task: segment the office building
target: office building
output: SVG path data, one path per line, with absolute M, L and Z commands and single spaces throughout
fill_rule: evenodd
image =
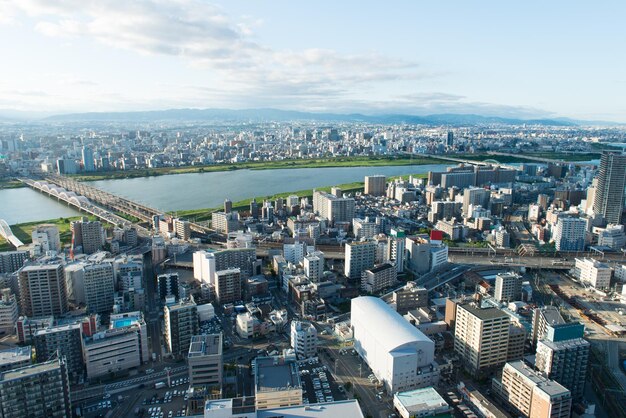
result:
M 612 268 L 606 263 L 600 262 L 594 259 L 588 258 L 576 258 L 574 268 L 572 271 L 572 275 L 585 285 L 589 285 L 597 289 L 609 289 L 612 276 Z
M 20 293 L 20 302 L 22 314 L 30 317 L 57 316 L 62 315 L 68 311 L 67 291 L 63 264 L 52 262 L 47 264 L 37 264 L 27 265 L 21 268 L 18 272 L 18 277 Z
M 304 257 L 304 270 L 305 274 L 310 281 L 314 283 L 317 283 L 321 281 L 323 277 L 325 264 L 325 260 L 324 253 L 320 251 L 315 251 L 311 253 Z
M 217 303 L 221 305 L 237 302 L 242 300 L 242 282 L 241 271 L 238 267 L 233 269 L 221 270 L 216 272 L 214 282 L 216 298 Z
M 184 358 L 188 353 L 190 343 L 193 336 L 198 334 L 199 324 L 196 304 L 191 300 L 184 300 L 176 304 L 164 306 L 165 340 L 168 351 L 175 358 Z
M 218 271 L 239 268 L 241 272 L 242 279 L 258 274 L 256 259 L 256 248 L 230 248 L 220 251 L 216 251 L 212 253 L 215 260 L 215 270 Z
M 507 302 L 520 300 L 522 287 L 522 279 L 520 275 L 513 272 L 507 273 L 500 273 L 496 275 L 494 296 L 497 301 L 502 302 Z
M 173 297 L 176 301 L 180 298 L 179 281 L 179 277 L 178 273 L 165 273 L 157 276 L 158 292 L 160 300 L 164 301 L 168 298 Z
M 314 246 L 308 244 L 304 241 L 300 241 L 296 239 L 296 241 L 292 243 L 283 243 L 283 253 L 285 260 L 295 265 L 303 262 L 305 256 L 310 252 L 314 252 Z
M 66 358 L 67 373 L 72 381 L 76 382 L 84 375 L 84 369 L 82 337 L 82 329 L 80 324 L 69 324 L 53 326 L 35 331 L 33 338 L 37 361 L 41 363 L 56 358 L 57 354 Z
M 450 416 L 452 409 L 441 395 L 432 387 L 427 387 L 410 391 L 395 393 L 393 396 L 393 404 L 396 411 L 398 411 L 400 418 L 433 417 L 439 417 Z
M 583 251 L 585 247 L 585 238 L 587 226 L 587 222 L 585 219 L 562 216 L 558 218 L 554 231 L 552 241 L 555 242 L 555 247 L 557 251 Z
M 0 414 L 4 418 L 41 417 L 52 418 L 67 418 L 73 416 L 70 394 L 70 389 L 65 359 L 61 358 L 47 362 L 7 371 L 0 373 Z
M 569 418 L 571 413 L 572 399 L 570 391 L 555 381 L 548 379 L 542 374 L 533 370 L 527 365 L 521 361 L 516 361 L 505 364 L 501 379 L 495 378 L 491 381 L 494 394 L 513 407 L 518 414 L 525 417 L 540 418 Z
M 115 288 L 114 271 L 111 263 L 105 262 L 103 263 L 85 265 L 84 270 L 83 282 L 86 308 L 88 313 L 106 314 L 112 312 L 113 303 L 113 299 Z
M 404 273 L 405 249 L 405 245 L 406 235 L 404 231 L 391 228 L 390 235 L 388 239 L 388 247 L 387 245 L 388 254 L 387 259 L 395 266 L 398 273 Z
M 454 134 L 451 130 L 447 133 L 446 144 L 448 147 L 453 147 L 454 145 Z
M 355 201 L 353 198 L 348 198 L 338 197 L 332 194 L 316 190 L 313 194 L 313 211 L 318 214 L 320 218 L 328 219 L 328 220 L 332 226 L 337 222 L 351 222 L 354 217 Z
M 0 373 L 19 368 L 28 366 L 32 364 L 32 346 L 28 345 L 23 347 L 13 347 L 0 351 Z
M 256 409 L 259 410 L 282 407 L 293 406 L 297 406 L 302 404 L 302 390 L 299 372 L 295 359 L 281 357 L 257 357 L 253 360 L 254 380 Z
M 73 249 L 75 250 L 79 247 L 82 249 L 82 253 L 87 254 L 92 254 L 102 249 L 105 239 L 105 237 L 102 225 L 99 221 L 89 221 L 85 216 L 79 221 L 75 221 L 71 222 L 71 226 L 73 245 Z
M 626 183 L 626 155 L 615 152 L 604 151 L 602 154 L 598 174 L 598 182 L 594 197 L 593 212 L 598 215 L 601 215 L 605 223 L 610 224 L 621 224 L 621 219 L 622 211 L 624 207 L 624 191 Z
M 20 269 L 24 264 L 28 258 L 28 251 L 9 251 L 7 252 L 0 252 L 0 274 L 7 273 L 12 273 Z
M 173 224 L 173 228 L 177 238 L 187 241 L 191 238 L 191 224 L 189 221 L 178 219 L 174 219 Z
M 560 314 L 558 308 L 555 306 L 550 305 L 540 308 L 536 308 L 533 312 L 531 341 L 535 347 L 538 341 L 546 337 L 551 328 L 553 333 L 555 327 L 566 325 L 566 322 Z
M 389 263 L 384 263 L 366 270 L 362 272 L 361 281 L 361 290 L 373 294 L 396 285 L 397 283 L 397 271 L 395 266 Z
M 19 309 L 18 302 L 16 297 L 9 288 L 0 289 L 0 332 L 10 335 L 15 333 L 15 326 L 19 316 Z
M 502 366 L 507 361 L 510 319 L 506 313 L 496 308 L 480 308 L 470 304 L 457 304 L 454 330 L 454 350 L 461 358 L 465 369 L 476 378 L 484 377 Z
M 626 235 L 624 232 L 624 225 L 608 225 L 607 227 L 598 231 L 598 246 L 608 247 L 616 251 L 620 251 L 622 249 L 626 247 Z
M 291 322 L 291 346 L 294 350 L 298 358 L 309 358 L 315 356 L 317 352 L 317 346 L 318 340 L 316 328 L 310 322 L 296 321 L 295 320 Z
M 415 275 L 425 274 L 429 272 L 431 267 L 431 242 L 425 237 L 419 237 L 406 237 L 405 243 L 406 251 L 406 269 Z
M 375 175 L 371 176 L 365 176 L 365 183 L 364 192 L 366 195 L 377 196 L 384 196 L 386 191 L 386 176 L 382 175 Z
M 195 251 L 193 254 L 193 264 L 194 278 L 202 283 L 212 283 L 213 275 L 215 272 L 215 259 L 214 255 L 210 252 L 204 251 Z
M 95 171 L 95 163 L 92 149 L 86 146 L 82 146 L 82 156 L 83 170 L 86 172 L 91 172 Z
M 42 224 L 36 226 L 31 233 L 32 243 L 39 247 L 41 253 L 44 254 L 48 251 L 54 251 L 58 253 L 62 250 L 59 231 L 58 227 L 53 224 Z
M 374 297 L 359 297 L 351 300 L 351 325 L 354 337 L 354 348 L 371 369 L 373 373 L 385 387 L 388 393 L 393 393 L 432 385 L 437 383 L 439 378 L 439 371 L 433 368 L 434 354 L 434 342 L 407 321 L 382 300 Z
M 57 171 L 58 175 L 72 174 L 76 174 L 78 171 L 76 162 L 72 159 L 66 157 L 66 158 L 59 159 L 56 161 Z
M 189 374 L 189 386 L 197 390 L 202 390 L 213 399 L 217 395 L 221 395 L 222 390 L 223 372 L 224 367 L 222 346 L 223 342 L 222 334 L 200 335 L 193 336 L 191 340 L 187 357 L 187 362 Z
M 363 271 L 373 267 L 375 263 L 376 257 L 377 244 L 373 241 L 358 241 L 345 244 L 345 268 L 344 275 L 350 279 L 360 279 Z
M 84 339 L 84 354 L 87 376 L 87 378 L 91 380 L 107 376 L 114 376 L 125 372 L 130 369 L 139 367 L 142 363 L 142 355 L 139 331 L 130 327 L 108 329 L 97 333 L 90 337 Z

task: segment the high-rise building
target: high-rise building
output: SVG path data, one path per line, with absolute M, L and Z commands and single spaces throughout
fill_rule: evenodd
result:
M 454 331 L 454 350 L 461 358 L 466 370 L 476 377 L 484 377 L 503 365 L 507 361 L 510 319 L 508 315 L 500 309 L 494 308 L 480 308 L 470 304 L 457 304 Z
M 368 195 L 377 196 L 384 196 L 386 191 L 386 176 L 382 175 L 375 175 L 371 176 L 365 176 L 365 184 L 364 193 Z
M 37 363 L 45 362 L 61 356 L 66 359 L 67 371 L 69 376 L 72 381 L 76 382 L 84 375 L 84 368 L 81 323 L 53 326 L 36 331 L 34 335 L 34 345 L 36 353 Z
M 254 197 L 250 203 L 250 216 L 254 219 L 258 219 L 259 217 L 260 212 L 259 210 L 259 206 Z
M 19 309 L 16 296 L 13 294 L 9 288 L 0 289 L 0 331 L 1 331 L 9 335 L 14 333 L 16 322 L 19 316 Z
M 507 302 L 519 300 L 521 298 L 522 282 L 521 276 L 512 272 L 507 273 L 501 273 L 496 275 L 494 296 L 497 301 L 502 302 Z
M 22 314 L 29 317 L 60 316 L 68 311 L 67 291 L 63 264 L 54 262 L 47 264 L 37 264 L 27 265 L 21 268 L 18 272 L 18 277 L 20 293 L 20 302 Z
M 95 171 L 95 163 L 92 149 L 86 146 L 83 146 L 82 151 L 82 159 L 83 167 L 84 171 L 88 172 L 92 172 Z
M 397 284 L 397 271 L 395 266 L 389 263 L 384 263 L 363 271 L 361 277 L 361 290 L 362 290 L 371 294 L 377 293 L 383 290 L 391 287 Z
M 552 341 L 549 337 L 538 341 L 535 359 L 535 367 L 544 373 L 551 379 L 556 381 L 571 391 L 574 400 L 582 400 L 587 374 L 588 360 L 590 347 L 590 343 L 582 338 L 582 332 L 580 337 L 558 341 Z
M 313 198 L 313 210 L 322 218 L 328 219 L 329 222 L 334 225 L 337 222 L 351 222 L 354 217 L 355 205 L 355 200 L 351 198 L 338 197 L 332 194 L 321 191 L 314 191 Z
M 348 243 L 345 246 L 345 276 L 351 279 L 360 279 L 363 271 L 373 267 L 375 263 L 376 257 L 377 244 L 373 241 L 360 241 L 356 242 Z
M 391 228 L 390 235 L 388 239 L 388 248 L 387 246 L 388 254 L 388 259 L 395 267 L 398 273 L 404 272 L 405 248 L 405 244 L 406 236 L 405 231 Z
M 11 370 L 28 366 L 32 364 L 32 346 L 28 345 L 29 346 L 17 346 L 10 348 L 5 348 L 0 351 L 0 373 Z
M 84 271 L 83 282 L 86 306 L 88 313 L 106 314 L 112 311 L 115 288 L 114 271 L 111 263 L 105 262 L 106 263 L 89 264 L 84 267 Z
M 238 267 L 233 269 L 221 270 L 215 272 L 214 284 L 216 296 L 216 300 L 218 304 L 222 305 L 242 300 L 242 284 L 241 271 Z
M 315 251 L 311 253 L 304 257 L 304 271 L 307 277 L 311 282 L 315 283 L 320 282 L 323 276 L 324 272 L 325 260 L 324 253 L 320 251 Z
M 205 392 L 208 397 L 216 399 L 215 395 L 221 395 L 223 376 L 223 367 L 222 334 L 198 335 L 192 336 L 187 357 L 187 361 L 189 376 L 189 385 L 196 391 L 200 390 Z
M 28 258 L 28 251 L 9 251 L 7 252 L 0 252 L 0 274 L 7 273 L 12 273 L 20 269 Z
M 197 309 L 196 303 L 191 300 L 185 300 L 176 304 L 164 306 L 165 340 L 167 348 L 174 358 L 184 358 L 188 353 L 190 343 L 193 336 L 198 334 L 199 324 Z
M 491 381 L 494 394 L 514 408 L 520 416 L 536 418 L 570 418 L 572 399 L 570 391 L 555 381 L 549 379 L 539 372 L 534 371 L 527 365 L 521 361 L 506 363 L 503 370 L 501 379 L 495 378 Z
M 232 210 L 232 201 L 228 199 L 227 198 L 224 202 L 224 213 L 230 213 Z
M 488 206 L 491 193 L 490 190 L 485 189 L 481 188 L 470 187 L 470 188 L 465 189 L 463 196 L 463 207 L 462 211 L 464 216 L 469 217 L 471 213 L 470 210 L 470 206 L 477 206 L 479 205 L 486 209 Z
M 169 297 L 174 297 L 176 301 L 180 298 L 179 281 L 179 277 L 178 273 L 165 273 L 157 276 L 158 290 L 159 297 L 162 301 Z
M 585 238 L 587 226 L 587 221 L 581 218 L 560 216 L 558 219 L 555 227 L 552 241 L 555 241 L 555 247 L 557 251 L 583 251 L 585 247 Z
M 621 219 L 622 211 L 624 207 L 624 191 L 626 183 L 626 155 L 622 153 L 605 151 L 602 153 L 598 175 L 598 183 L 595 194 L 593 210 L 595 214 L 601 215 L 606 223 L 611 224 L 621 224 Z
M 174 231 L 177 238 L 187 241 L 191 238 L 191 224 L 189 221 L 178 219 L 174 219 L 173 224 Z
M 454 134 L 452 131 L 448 131 L 447 136 L 446 144 L 448 147 L 452 147 L 454 144 Z
M 90 221 L 84 217 L 79 221 L 73 221 L 71 224 L 71 228 L 73 236 L 73 244 L 75 248 L 81 246 L 83 254 L 91 254 L 101 250 L 103 246 L 105 237 L 102 225 L 99 221 Z
M 65 359 L 61 358 L 47 362 L 21 368 L 0 373 L 0 410 L 3 418 L 43 417 L 56 418 L 65 418 L 73 416 L 70 395 L 69 381 Z
M 299 358 L 309 358 L 315 356 L 317 352 L 317 330 L 310 322 L 292 321 L 290 326 L 291 330 L 290 337 L 291 335 L 291 346 Z
M 375 237 L 378 233 L 378 226 L 376 222 L 368 219 L 354 218 L 352 222 L 353 228 L 353 234 L 357 240 L 366 239 L 371 239 Z

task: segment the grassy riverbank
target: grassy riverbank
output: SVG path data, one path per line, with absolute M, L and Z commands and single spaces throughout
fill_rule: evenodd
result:
M 12 189 L 17 188 L 26 187 L 23 183 L 17 180 L 3 179 L 1 180 L 0 181 L 0 189 Z
M 71 239 L 70 222 L 72 221 L 81 219 L 80 215 L 79 217 L 61 218 L 24 223 L 12 225 L 10 226 L 13 234 L 25 244 L 28 244 L 32 242 L 31 234 L 33 229 L 38 225 L 45 224 L 53 224 L 57 226 L 59 230 L 61 243 L 63 244 L 67 244 L 71 243 Z M 0 251 L 11 251 L 16 249 L 2 237 L 0 237 Z M 89 220 L 97 220 L 94 216 L 89 216 Z
M 541 152 L 537 153 L 525 153 L 518 156 L 482 154 L 459 154 L 451 155 L 452 157 L 462 159 L 473 161 L 495 160 L 502 164 L 519 163 L 527 163 L 538 162 L 531 159 L 534 158 L 541 158 L 571 162 L 587 161 L 599 159 L 601 155 L 593 152 L 585 153 L 550 152 Z
M 258 196 L 235 202 L 233 202 L 233 210 L 238 211 L 249 211 L 250 202 L 254 199 L 261 204 L 265 200 L 273 201 L 279 198 L 285 198 L 291 195 L 296 195 L 301 198 L 306 197 L 312 198 L 313 193 L 313 189 L 306 189 L 297 191 L 279 193 L 274 195 Z M 220 207 L 214 208 L 209 208 L 188 210 L 174 211 L 171 213 L 183 218 L 198 222 L 206 221 L 211 219 L 211 213 L 218 211 L 222 211 L 224 207 Z M 353 182 L 338 185 L 336 186 L 342 189 L 344 193 L 354 193 L 364 191 L 364 182 Z M 330 192 L 332 186 L 314 188 L 316 190 Z M 407 180 L 411 175 L 390 177 L 389 179 L 401 178 Z M 423 178 L 428 177 L 426 173 L 412 175 L 415 177 Z
M 433 164 L 444 164 L 448 162 L 434 158 L 386 157 L 352 157 L 286 160 L 280 161 L 252 162 L 179 167 L 164 167 L 148 169 L 106 172 L 84 173 L 71 176 L 77 180 L 92 181 L 111 179 L 119 179 L 145 177 L 176 174 L 227 171 L 231 171 L 245 169 L 256 170 L 310 168 L 349 167 L 356 167 L 365 166 L 369 167 L 418 165 Z

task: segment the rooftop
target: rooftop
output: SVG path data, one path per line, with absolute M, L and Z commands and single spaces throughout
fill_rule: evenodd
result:
M 410 391 L 397 393 L 393 396 L 410 412 L 413 412 L 448 406 L 447 402 L 439 394 L 433 387 L 427 387 Z
M 0 374 L 0 381 L 4 382 L 15 379 L 20 379 L 26 377 L 48 372 L 59 368 L 59 360 L 53 360 L 46 362 L 37 364 L 16 369 L 5 372 Z
M 540 373 L 535 371 L 529 366 L 520 360 L 507 363 L 505 367 L 510 367 L 514 369 L 528 381 L 535 385 L 548 395 L 553 396 L 561 395 L 565 392 L 569 392 L 569 390 L 555 381 L 549 379 Z
M 188 357 L 198 357 L 212 355 L 218 355 L 222 353 L 222 334 L 212 334 L 208 335 L 196 335 L 192 337 L 188 353 Z
M 479 308 L 472 304 L 463 304 L 458 306 L 460 306 L 471 314 L 482 320 L 488 320 L 495 319 L 503 317 L 509 317 L 506 313 L 499 309 L 494 307 L 484 308 Z
M 345 401 L 339 401 L 328 403 L 322 403 L 311 405 L 306 405 L 260 410 L 257 411 L 256 418 L 273 418 L 278 416 L 282 418 L 307 418 L 311 417 L 320 418 L 333 418 L 340 417 L 363 418 L 363 414 L 357 400 L 347 400 Z
M 256 393 L 295 389 L 301 389 L 301 384 L 296 362 L 293 360 L 287 360 L 283 357 L 257 357 L 255 361 L 255 385 Z
M 26 346 L 24 347 L 16 347 L 6 350 L 0 351 L 0 366 L 13 363 L 25 361 L 29 361 L 31 358 L 32 346 Z

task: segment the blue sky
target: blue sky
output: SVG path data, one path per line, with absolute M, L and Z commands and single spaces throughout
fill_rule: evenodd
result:
M 502 2 L 432 1 L 326 1 L 304 2 L 287 1 L 115 0 L 0 0 L 0 52 L 2 60 L 0 83 L 0 109 L 53 112 L 146 110 L 181 107 L 276 108 L 315 111 L 428 114 L 445 112 L 527 117 L 560 116 L 626 122 L 626 6 L 626 2 L 549 1 Z

